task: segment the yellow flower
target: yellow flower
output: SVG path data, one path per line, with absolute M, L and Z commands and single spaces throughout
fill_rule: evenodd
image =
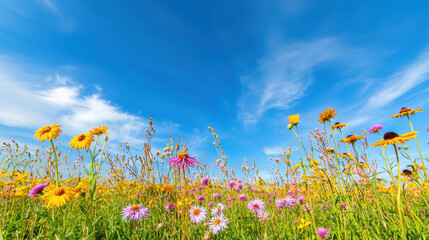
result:
M 289 124 L 293 125 L 292 126 L 300 124 L 299 123 L 299 116 L 300 118 L 299 114 L 293 114 L 295 115 L 291 115 L 287 117 L 289 120 Z
M 108 130 L 108 126 L 98 126 L 100 127 L 92 128 L 90 131 L 92 134 L 97 135 L 109 134 Z
M 338 122 L 337 122 L 330 128 L 333 130 L 344 128 L 347 124 Z
M 83 133 L 77 136 L 73 137 L 74 138 L 70 141 L 70 145 L 75 149 L 84 149 L 91 146 L 91 145 L 94 140 L 94 135 L 90 132 L 86 133 Z
M 383 148 L 385 148 L 388 144 L 393 145 L 397 143 L 402 144 L 404 144 L 406 140 L 407 141 L 413 138 L 415 138 L 416 133 L 419 133 L 416 131 L 415 131 L 401 135 L 396 134 L 398 133 L 392 132 L 388 132 L 384 135 L 384 139 L 382 140 L 380 140 L 375 143 L 370 145 L 371 146 L 378 146 L 382 145 Z
M 54 206 L 56 207 L 60 207 L 64 205 L 69 201 L 71 200 L 74 194 L 74 192 L 72 188 L 65 186 L 61 187 L 57 187 L 53 186 L 52 187 L 48 187 L 44 192 L 46 192 L 44 197 L 47 205 L 46 206 L 48 209 Z
M 306 220 L 302 218 L 302 219 L 299 220 L 299 221 L 298 229 L 302 229 L 301 230 L 307 226 L 311 224 L 311 222 Z
M 326 121 L 330 121 L 331 119 L 335 119 L 333 118 L 338 114 L 336 113 L 335 112 L 335 108 L 331 109 L 330 107 L 325 111 L 324 109 L 320 115 L 319 113 L 319 117 L 320 119 L 316 122 L 323 123 L 323 125 Z
M 149 208 L 153 206 L 154 202 L 154 198 L 153 198 L 149 201 L 148 206 Z
M 414 110 L 404 107 L 402 108 L 401 108 L 400 112 L 397 114 L 392 115 L 391 118 L 395 118 L 411 115 L 416 114 L 416 112 L 420 112 L 424 109 L 422 108 L 416 109 Z
M 365 137 L 363 135 L 359 136 L 355 135 L 350 135 L 348 136 L 346 137 L 348 138 L 340 140 L 339 142 L 352 144 L 353 143 L 354 143 L 363 138 Z
M 347 153 L 343 153 L 341 154 L 337 157 L 344 158 L 348 158 L 346 157 L 353 158 L 353 157 L 351 154 Z
M 47 140 L 56 139 L 62 131 L 60 128 L 62 126 L 55 123 L 51 126 L 46 126 L 37 130 L 34 136 L 35 140 L 40 139 L 41 142 L 44 142 L 47 138 Z

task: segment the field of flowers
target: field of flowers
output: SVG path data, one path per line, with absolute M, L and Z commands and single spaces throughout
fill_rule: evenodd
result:
M 428 175 L 425 164 L 429 159 L 421 154 L 417 138 L 418 132 L 413 129 L 411 117 L 424 109 L 403 108 L 391 118 L 399 124 L 410 124 L 410 132 L 397 133 L 384 130 L 380 124 L 358 134 L 344 135 L 343 130 L 347 124 L 334 121 L 337 114 L 334 109 L 328 108 L 319 115 L 320 130 L 312 130 L 308 136 L 299 135 L 299 114 L 289 116 L 287 128 L 296 136 L 296 157 L 292 153 L 292 146 L 285 148 L 283 154 L 277 158 L 270 159 L 272 172 L 271 182 L 258 177 L 259 167 L 245 159 L 240 169 L 230 168 L 219 137 L 210 126 L 218 158 L 207 161 L 216 162 L 216 167 L 212 168 L 192 156 L 185 144 L 173 138 L 162 152 L 153 152 L 151 142 L 155 131 L 151 117 L 146 133 L 147 141 L 139 154 L 134 153 L 126 143 L 122 145 L 119 153 L 111 154 L 107 145 L 109 133 L 107 126 L 100 126 L 74 137 L 70 142 L 71 148 L 58 143 L 61 137 L 61 126 L 56 123 L 36 130 L 34 139 L 49 144 L 50 148 L 31 150 L 13 141 L 2 145 L 0 168 L 0 204 L 1 224 L 0 239 L 426 239 L 429 235 Z M 367 134 L 379 135 L 379 141 L 368 142 Z M 373 148 L 380 155 L 368 157 L 367 148 Z M 418 153 L 415 158 L 410 156 L 409 150 Z

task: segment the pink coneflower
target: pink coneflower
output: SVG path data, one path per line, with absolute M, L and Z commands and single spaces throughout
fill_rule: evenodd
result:
M 256 212 L 263 211 L 265 208 L 265 204 L 262 200 L 258 199 L 254 199 L 250 201 L 247 206 L 250 211 L 252 212 Z
M 383 127 L 382 125 L 375 125 L 371 127 L 368 131 L 370 133 L 376 133 L 384 128 Z
M 205 187 L 203 186 L 199 186 L 198 189 L 200 191 Z
M 239 200 L 244 201 L 248 198 L 247 197 L 246 195 L 240 195 L 238 196 Z
M 122 209 L 122 216 L 123 220 L 129 220 L 140 221 L 148 216 L 150 216 L 148 208 L 138 204 L 139 205 L 130 205 Z
M 207 212 L 205 208 L 204 207 L 192 206 L 189 211 L 191 220 L 194 223 L 200 223 L 206 219 L 206 214 Z
M 235 185 L 234 189 L 237 191 L 239 191 L 243 188 L 244 184 L 242 183 L 237 183 L 239 184 Z
M 216 207 L 217 208 L 212 209 L 211 212 L 212 215 L 218 215 L 216 214 L 224 213 L 222 212 L 226 209 L 225 205 L 221 204 L 223 203 L 218 203 Z
M 179 169 L 182 169 L 190 167 L 195 167 L 199 162 L 198 160 L 193 157 L 189 157 L 187 153 L 188 152 L 181 152 L 177 154 L 177 157 L 169 158 L 168 161 L 169 165 L 175 167 Z
M 173 203 L 171 203 L 169 204 L 164 208 L 168 211 L 169 211 L 175 208 L 176 205 Z
M 305 196 L 301 195 L 297 197 L 297 201 L 300 203 L 304 201 L 305 201 Z
M 295 192 L 291 189 L 290 188 L 287 192 L 287 194 L 293 197 L 295 196 Z
M 202 179 L 200 183 L 203 185 L 208 185 L 209 181 L 210 183 L 210 178 L 208 177 L 206 177 Z
M 205 197 L 203 196 L 199 196 L 197 199 L 198 202 L 201 202 L 205 200 Z
M 257 214 L 257 218 L 260 219 L 258 220 L 262 222 L 269 217 L 269 213 L 265 211 L 259 211 Z
M 218 199 L 222 198 L 222 194 L 221 193 L 217 193 L 213 195 L 213 199 L 217 199 L 220 198 Z
M 297 200 L 294 198 L 290 197 L 286 197 L 285 200 L 285 206 L 288 207 L 295 207 L 297 203 Z
M 321 238 L 323 239 L 328 238 L 331 236 L 327 235 L 329 232 L 329 230 L 325 228 L 320 228 L 316 230 L 316 234 Z
M 212 234 L 216 234 L 221 231 L 222 231 L 227 228 L 227 224 L 230 222 L 228 220 L 222 213 L 218 215 L 213 217 L 210 221 L 209 225 L 209 229 L 214 233 Z
M 48 186 L 48 183 L 44 183 L 40 184 L 31 189 L 28 194 L 28 197 L 33 197 L 42 192 L 44 188 Z
M 282 199 L 277 199 L 275 202 L 277 208 L 284 208 L 285 206 L 285 202 L 286 202 L 284 198 Z
M 231 189 L 235 186 L 235 182 L 233 181 L 229 181 L 231 182 L 227 183 L 227 187 L 230 189 Z
M 214 205 L 214 204 L 215 203 L 211 202 L 207 205 L 210 207 Z

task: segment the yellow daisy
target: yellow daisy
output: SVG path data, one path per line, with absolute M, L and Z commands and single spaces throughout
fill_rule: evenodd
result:
M 108 126 L 99 126 L 101 127 L 92 128 L 90 131 L 92 134 L 97 135 L 109 134 L 108 130 Z
M 370 145 L 371 146 L 378 146 L 382 145 L 383 148 L 385 148 L 388 144 L 393 145 L 397 143 L 402 144 L 404 144 L 406 140 L 407 141 L 413 138 L 415 138 L 416 133 L 418 133 L 418 131 L 415 131 L 401 135 L 398 134 L 394 132 L 388 132 L 384 135 L 384 139 L 382 140 L 380 140 L 375 143 Z
M 54 124 L 50 126 L 46 126 L 35 131 L 34 138 L 37 139 L 35 140 L 40 139 L 41 142 L 44 142 L 47 138 L 47 140 L 56 139 L 62 131 L 60 128 L 63 125 L 57 125 L 59 124 L 55 123 Z
M 300 115 L 298 114 L 293 114 L 295 115 L 291 115 L 287 117 L 289 121 L 289 124 L 294 125 L 298 125 L 299 123 L 299 119 Z
M 348 136 L 346 137 L 348 138 L 340 140 L 339 142 L 352 144 L 353 143 L 354 143 L 363 138 L 365 137 L 363 135 L 359 136 L 355 135 L 350 135 Z
M 409 115 L 413 115 L 417 113 L 415 112 L 420 112 L 424 109 L 422 108 L 421 108 L 413 110 L 409 108 L 404 107 L 402 108 L 401 108 L 400 112 L 397 114 L 392 115 L 391 118 L 396 118 L 405 116 Z
M 91 146 L 91 145 L 94 140 L 94 135 L 90 132 L 86 133 L 83 133 L 74 137 L 73 138 L 70 142 L 70 145 L 75 149 L 84 149 Z
M 332 108 L 331 110 L 330 106 L 326 111 L 324 109 L 320 115 L 319 113 L 319 117 L 320 119 L 316 122 L 322 123 L 324 124 L 325 122 L 335 118 L 334 117 L 338 114 L 336 113 L 335 112 L 335 108 Z
M 72 188 L 66 186 L 58 187 L 53 186 L 51 187 L 47 187 L 45 191 L 44 190 L 44 195 L 46 206 L 46 208 L 56 207 L 60 207 L 64 205 L 73 198 L 74 194 L 74 192 Z
M 330 128 L 333 130 L 344 128 L 347 124 L 338 122 L 337 122 Z

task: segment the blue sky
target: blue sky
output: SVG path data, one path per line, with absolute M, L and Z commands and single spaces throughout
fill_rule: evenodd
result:
M 262 170 L 268 171 L 268 157 L 279 155 L 282 146 L 289 146 L 295 139 L 293 133 L 286 129 L 288 115 L 299 113 L 301 117 L 301 132 L 303 136 L 316 127 L 323 128 L 317 121 L 319 113 L 328 107 L 335 107 L 338 114 L 336 120 L 347 123 L 346 134 L 353 130 L 357 133 L 375 124 L 384 124 L 386 129 L 404 133 L 410 131 L 405 119 L 390 120 L 390 116 L 404 106 L 412 108 L 429 108 L 429 34 L 427 30 L 429 2 L 415 1 L 362 1 L 358 3 L 339 1 L 215 1 L 67 1 L 39 0 L 35 1 L 1 1 L 0 7 L 0 141 L 14 139 L 34 146 L 39 144 L 31 138 L 35 129 L 54 122 L 63 124 L 62 142 L 67 143 L 72 136 L 98 125 L 109 125 L 111 132 L 111 144 L 128 141 L 138 150 L 144 141 L 144 134 L 149 116 L 153 113 L 156 130 L 154 148 L 161 149 L 168 140 L 168 133 L 182 137 L 190 147 L 190 154 L 202 158 L 204 150 L 210 163 L 214 162 L 215 151 L 211 143 L 213 138 L 206 126 L 212 126 L 220 137 L 232 167 L 241 165 L 243 159 L 255 159 Z M 423 128 L 429 124 L 427 109 L 413 117 L 414 127 L 418 130 L 423 152 L 428 152 L 428 134 Z M 373 142 L 378 138 L 370 136 L 369 141 Z M 299 158 L 295 151 L 293 159 Z

